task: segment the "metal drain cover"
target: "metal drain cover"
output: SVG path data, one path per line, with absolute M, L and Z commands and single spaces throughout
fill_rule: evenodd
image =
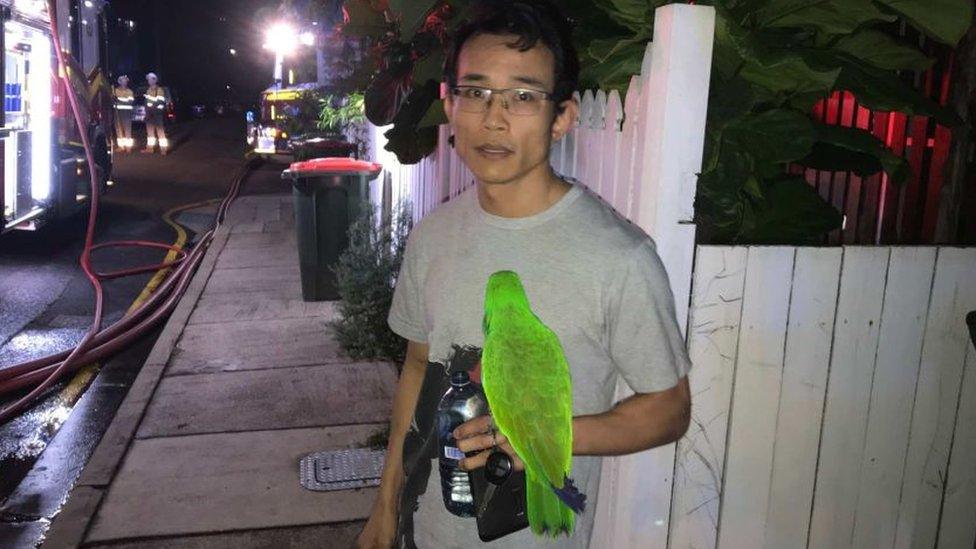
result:
M 301 484 L 304 488 L 315 491 L 328 491 L 379 486 L 384 462 L 385 450 L 357 449 L 311 453 L 300 460 L 300 474 Z

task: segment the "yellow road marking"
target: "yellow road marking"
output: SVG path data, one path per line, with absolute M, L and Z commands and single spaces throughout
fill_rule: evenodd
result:
M 82 367 L 69 382 L 59 393 L 55 399 L 64 405 L 73 405 L 101 368 L 99 362 Z M 173 215 L 181 211 L 219 203 L 223 199 L 212 199 L 179 206 L 171 209 L 163 214 L 162 219 L 167 224 L 178 234 L 173 246 L 181 250 L 186 243 L 187 237 L 186 229 L 172 219 Z M 171 269 L 165 268 L 157 271 L 129 307 L 126 314 L 131 313 L 145 302 L 163 281 Z M 178 251 L 170 250 L 164 258 L 164 263 L 172 261 L 178 256 Z

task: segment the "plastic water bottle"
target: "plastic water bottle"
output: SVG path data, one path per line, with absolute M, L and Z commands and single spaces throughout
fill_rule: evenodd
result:
M 461 371 L 451 375 L 451 386 L 442 397 L 438 406 L 437 414 L 439 459 L 442 493 L 445 505 L 448 511 L 455 515 L 463 517 L 475 517 L 475 507 L 468 472 L 459 469 L 459 462 L 466 455 L 458 449 L 452 433 L 456 427 L 474 418 L 488 414 L 488 406 L 484 394 L 479 385 L 471 382 L 467 372 Z

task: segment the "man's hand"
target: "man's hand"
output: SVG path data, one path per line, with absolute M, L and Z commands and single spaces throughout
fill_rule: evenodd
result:
M 364 528 L 356 540 L 356 549 L 388 549 L 394 547 L 398 518 L 397 507 L 396 503 L 385 501 L 381 495 L 375 502 L 371 513 Z
M 479 452 L 478 454 L 460 461 L 460 466 L 462 470 L 470 471 L 484 466 L 492 449 L 496 446 L 511 457 L 516 471 L 524 470 L 524 464 L 510 444 L 505 436 L 495 428 L 491 417 L 486 415 L 475 418 L 455 428 L 454 434 L 459 450 L 466 453 Z

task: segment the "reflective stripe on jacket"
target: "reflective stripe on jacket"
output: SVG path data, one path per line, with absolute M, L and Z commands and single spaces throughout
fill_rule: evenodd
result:
M 155 88 L 148 88 L 144 94 L 145 100 L 145 105 L 147 112 L 155 110 L 160 111 L 164 110 L 168 101 L 168 95 L 166 89 L 160 86 L 156 86 Z
M 134 102 L 135 98 L 134 93 L 130 88 L 114 88 L 114 108 L 118 110 L 132 110 L 134 106 Z

